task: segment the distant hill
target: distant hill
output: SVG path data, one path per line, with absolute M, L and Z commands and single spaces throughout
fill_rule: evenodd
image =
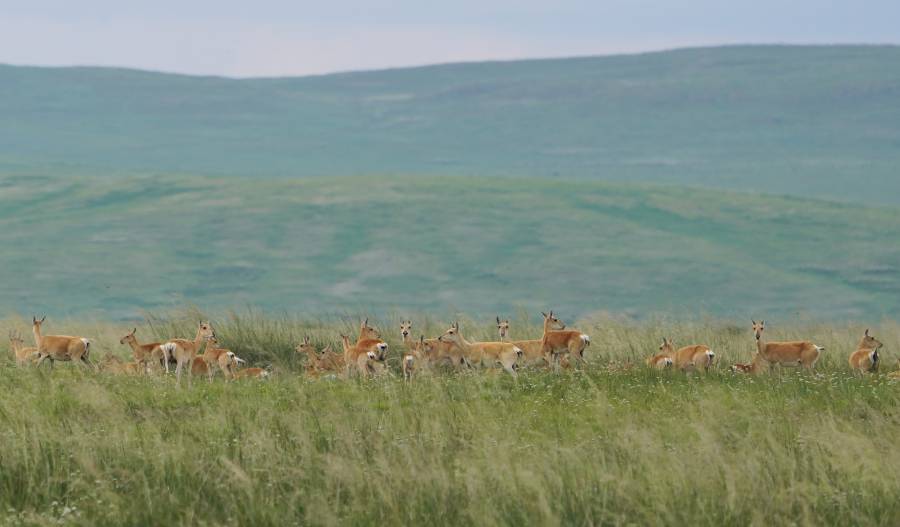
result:
M 309 314 L 411 312 L 505 314 L 520 306 L 532 314 L 554 307 L 567 318 L 602 310 L 641 317 L 660 312 L 676 317 L 710 315 L 777 319 L 801 314 L 820 318 L 879 319 L 900 309 L 900 209 L 863 207 L 803 199 L 650 185 L 552 181 L 548 179 L 439 177 L 416 177 L 222 178 L 187 176 L 133 177 L 0 177 L 0 313 L 70 315 L 124 318 L 139 315 L 142 309 L 163 310 L 191 303 L 218 311 L 250 305 Z
M 0 172 L 8 174 L 127 174 L 137 171 L 257 177 L 387 174 L 571 177 L 623 182 L 653 182 L 900 204 L 900 48 L 868 46 L 748 46 L 695 49 L 625 56 L 448 65 L 298 78 L 240 80 L 182 76 L 117 69 L 0 67 Z

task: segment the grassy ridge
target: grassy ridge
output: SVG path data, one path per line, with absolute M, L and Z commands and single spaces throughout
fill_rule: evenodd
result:
M 301 176 L 388 173 L 580 177 L 623 182 L 660 182 L 898 204 L 900 185 L 895 175 L 900 137 L 900 48 L 887 46 L 733 46 L 625 56 L 452 65 L 299 78 L 242 80 L 171 75 L 115 69 L 0 67 L 0 168 L 22 174 L 168 172 L 250 176 Z
M 0 259 L 0 311 L 122 318 L 141 317 L 143 310 L 165 310 L 188 302 L 216 312 L 227 306 L 252 305 L 313 315 L 368 311 L 507 313 L 520 306 L 534 313 L 552 304 L 570 316 L 603 310 L 641 316 L 662 311 L 740 317 L 810 314 L 816 318 L 876 319 L 900 309 L 900 251 L 894 241 L 900 237 L 898 209 L 864 207 L 757 194 L 740 194 L 675 187 L 525 179 L 406 177 L 315 178 L 302 180 L 209 178 L 171 175 L 122 178 L 20 178 L 0 176 L 5 205 L 0 210 Z
M 828 348 L 815 377 L 786 372 L 753 378 L 717 371 L 705 376 L 688 376 L 626 367 L 656 349 L 661 335 L 711 344 L 719 353 L 721 364 L 748 357 L 753 338 L 746 327 L 720 321 L 629 323 L 593 318 L 576 323 L 593 337 L 587 370 L 577 373 L 524 372 L 517 382 L 504 375 L 475 374 L 425 377 L 408 386 L 395 377 L 366 382 L 304 381 L 284 346 L 309 333 L 321 342 L 332 342 L 353 323 L 232 317 L 213 321 L 226 344 L 258 362 L 274 362 L 277 374 L 270 383 L 196 383 L 191 390 L 175 388 L 172 379 L 111 377 L 62 366 L 53 372 L 15 369 L 8 360 L 0 362 L 0 523 L 49 524 L 61 519 L 77 525 L 164 524 L 452 524 L 456 525 L 587 524 L 831 524 L 893 525 L 900 521 L 900 486 L 893 440 L 900 431 L 900 391 L 882 376 L 858 378 L 846 371 L 845 359 L 864 328 L 810 324 L 771 324 L 772 338 L 810 338 Z M 117 341 L 127 327 L 73 322 L 60 330 L 95 336 L 98 353 L 123 352 Z M 142 325 L 139 334 L 188 334 L 192 316 Z M 900 340 L 900 324 L 887 322 L 872 328 L 896 361 L 893 345 Z M 378 320 L 397 356 L 396 320 Z M 492 335 L 491 325 L 462 320 L 475 338 Z M 417 319 L 415 325 L 430 335 L 443 327 L 442 322 Z M 534 335 L 539 329 L 520 320 L 513 328 L 517 336 Z M 23 324 L 18 320 L 4 320 L 0 329 Z

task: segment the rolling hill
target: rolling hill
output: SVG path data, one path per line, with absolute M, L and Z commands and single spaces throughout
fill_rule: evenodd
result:
M 409 176 L 284 179 L 164 175 L 87 177 L 0 176 L 0 244 L 0 311 L 123 318 L 192 303 L 211 310 L 240 309 L 243 304 L 310 314 L 419 311 L 446 315 L 457 310 L 490 316 L 522 307 L 532 313 L 552 306 L 568 318 L 603 310 L 642 317 L 655 313 L 777 318 L 800 313 L 814 317 L 868 319 L 894 313 L 900 306 L 900 210 L 795 198 L 665 186 L 526 178 Z
M 632 183 L 653 182 L 888 204 L 900 204 L 900 66 L 900 48 L 868 46 L 735 46 L 623 56 L 450 65 L 300 78 L 244 79 L 181 76 L 119 69 L 0 67 L 0 172 L 13 175 L 120 175 L 155 172 L 262 178 L 386 174 L 503 176 L 580 178 Z

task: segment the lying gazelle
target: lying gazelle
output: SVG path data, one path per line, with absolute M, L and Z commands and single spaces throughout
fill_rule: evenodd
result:
M 584 350 L 590 343 L 590 337 L 582 332 L 574 330 L 566 330 L 565 325 L 555 316 L 552 310 L 548 313 L 542 313 L 544 318 L 543 331 L 541 340 L 542 352 L 545 360 L 552 366 L 559 365 L 559 358 L 561 354 L 568 353 L 570 361 L 584 362 Z
M 210 323 L 200 321 L 198 325 L 196 336 L 193 341 L 185 339 L 172 339 L 161 344 L 160 347 L 163 352 L 163 361 L 167 374 L 169 371 L 169 358 L 173 356 L 176 360 L 176 377 L 179 384 L 181 378 L 182 370 L 187 369 L 188 381 L 189 385 L 191 384 L 195 360 L 201 347 L 205 344 L 207 338 L 213 335 L 214 332 Z
M 125 362 L 118 357 L 107 353 L 101 360 L 99 366 L 100 370 L 108 373 L 128 375 L 139 375 L 146 371 L 146 364 L 137 361 Z
M 650 357 L 646 359 L 646 363 L 649 367 L 660 370 L 668 368 L 673 366 L 674 361 L 668 352 L 662 350 L 661 352 Z
M 676 350 L 672 344 L 667 338 L 663 338 L 663 342 L 660 346 L 660 354 L 668 356 L 672 361 L 674 367 L 683 371 L 690 371 L 702 369 L 706 372 L 712 365 L 716 354 L 708 347 L 704 345 L 693 345 L 685 346 Z
M 368 317 L 361 323 L 359 336 L 355 344 L 350 344 L 348 336 L 341 335 L 344 347 L 345 376 L 349 377 L 355 368 L 360 375 L 364 377 L 376 374 L 380 369 L 384 369 L 384 362 L 388 345 L 381 338 L 376 328 L 368 326 Z
M 462 353 L 452 342 L 446 342 L 442 341 L 438 338 L 429 338 L 424 341 L 429 351 L 426 367 L 429 367 L 444 363 L 449 364 L 457 369 L 464 365 Z M 410 337 L 412 330 L 412 321 L 401 322 L 400 329 L 402 341 L 409 353 L 415 352 L 419 342 L 414 340 Z
M 307 335 L 302 343 L 295 348 L 298 353 L 305 354 L 307 358 L 306 365 L 306 374 L 311 377 L 318 377 L 323 374 L 328 373 L 339 373 L 345 370 L 344 358 L 343 354 L 335 353 L 328 344 L 320 353 Z
M 754 354 L 750 363 L 737 363 L 730 367 L 731 372 L 754 374 L 760 373 L 768 369 L 768 364 L 761 356 L 758 352 Z
M 271 372 L 267 369 L 256 367 L 249 367 L 251 368 L 240 369 L 233 372 L 232 377 L 235 380 L 254 378 L 257 379 L 267 379 L 271 376 Z
M 456 322 L 438 338 L 444 342 L 452 342 L 461 350 L 466 364 L 470 367 L 494 367 L 499 365 L 513 377 L 517 377 L 518 361 L 523 352 L 520 348 L 511 343 L 505 342 L 471 342 L 465 339 L 461 334 L 458 322 Z
M 154 364 L 161 363 L 164 355 L 161 347 L 161 343 L 157 342 L 142 344 L 139 343 L 136 336 L 136 326 L 132 331 L 120 339 L 120 345 L 128 344 L 132 349 L 134 361 L 146 365 L 145 370 L 149 368 L 150 364 Z
M 849 356 L 849 365 L 853 370 L 865 373 L 876 373 L 878 369 L 880 358 L 879 351 L 884 345 L 869 333 L 869 329 L 866 329 L 864 335 L 857 346 L 857 350 Z
M 28 347 L 24 346 L 25 341 L 21 336 L 10 330 L 9 335 L 10 349 L 14 355 L 17 366 L 24 366 L 35 362 L 38 357 L 38 351 L 36 347 Z
M 776 342 L 767 342 L 762 337 L 765 327 L 765 321 L 757 322 L 753 319 L 752 324 L 757 346 L 757 351 L 761 358 L 771 364 L 777 364 L 783 366 L 791 366 L 802 367 L 809 370 L 813 368 L 825 348 L 808 341 Z
M 402 368 L 404 379 L 410 381 L 413 375 L 426 369 L 430 360 L 433 350 L 433 346 L 422 335 L 416 343 L 415 347 L 411 350 L 404 354 L 402 361 Z
M 88 360 L 91 343 L 89 339 L 81 337 L 50 335 L 43 336 L 41 332 L 41 326 L 46 317 L 39 320 L 33 316 L 33 332 L 37 350 L 37 364 L 39 365 L 45 360 L 49 359 L 51 370 L 55 361 L 73 361 L 85 366 L 90 367 Z

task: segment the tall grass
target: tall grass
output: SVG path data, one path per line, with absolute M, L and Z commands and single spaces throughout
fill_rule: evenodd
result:
M 347 524 L 566 525 L 626 524 L 838 524 L 897 525 L 900 521 L 900 466 L 894 441 L 900 436 L 899 388 L 882 375 L 862 377 L 848 372 L 845 360 L 864 328 L 810 323 L 785 329 L 770 323 L 774 338 L 809 338 L 828 348 L 815 376 L 788 371 L 755 377 L 731 375 L 722 365 L 749 357 L 753 340 L 746 325 L 717 321 L 630 323 L 602 317 L 576 323 L 593 337 L 586 370 L 557 374 L 527 370 L 517 379 L 483 373 L 426 375 L 407 385 L 397 376 L 368 381 L 303 378 L 292 346 L 307 333 L 318 343 L 337 343 L 339 332 L 355 331 L 357 320 L 309 320 L 244 313 L 212 319 L 222 342 L 257 364 L 271 364 L 278 374 L 269 382 L 195 382 L 190 390 L 164 377 L 117 377 L 60 364 L 54 371 L 16 368 L 8 356 L 0 364 L 0 524 L 342 525 Z M 704 376 L 654 371 L 638 365 L 664 334 L 680 343 L 706 342 L 718 352 L 720 367 Z M 128 352 L 117 341 L 131 327 L 73 322 L 52 325 L 53 332 L 86 334 L 95 340 L 95 354 Z M 192 336 L 197 314 L 151 318 L 138 328 L 138 336 Z M 900 324 L 888 321 L 871 329 L 890 348 L 900 337 Z M 461 319 L 463 330 L 474 338 L 493 337 L 493 324 Z M 540 327 L 523 319 L 513 326 L 515 339 L 537 335 Z M 397 357 L 396 318 L 378 322 Z M 415 320 L 416 330 L 434 336 L 449 321 Z M 0 321 L 0 329 L 28 329 L 20 319 Z

